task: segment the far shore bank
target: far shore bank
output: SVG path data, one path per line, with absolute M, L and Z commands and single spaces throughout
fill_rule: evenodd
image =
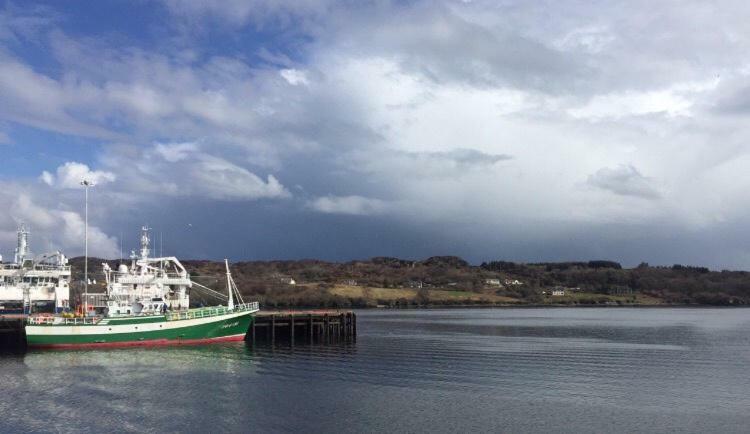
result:
M 385 257 L 339 263 L 314 260 L 234 262 L 230 265 L 234 280 L 245 299 L 256 301 L 269 308 L 282 309 L 303 307 L 354 309 L 403 308 L 433 308 L 650 307 L 750 306 L 750 271 L 714 271 L 704 268 L 677 264 L 667 267 L 643 263 L 634 268 L 624 268 L 616 262 L 601 260 L 555 263 L 520 263 L 493 261 L 476 266 L 454 256 L 437 256 L 421 260 L 407 260 Z M 186 259 L 183 263 L 195 282 L 221 291 L 225 277 L 224 262 Z M 104 280 L 99 271 L 104 260 L 89 257 L 90 276 L 96 282 L 89 286 L 89 292 L 104 292 Z M 83 276 L 83 258 L 72 258 L 73 274 L 72 297 L 81 296 Z M 195 290 L 190 297 L 197 304 L 213 305 L 218 301 Z M 107 261 L 111 267 L 117 267 L 117 261 Z

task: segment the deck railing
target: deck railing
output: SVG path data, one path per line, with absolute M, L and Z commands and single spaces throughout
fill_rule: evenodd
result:
M 248 311 L 255 311 L 259 310 L 259 302 L 250 302 L 252 303 L 236 304 L 232 310 L 225 306 L 208 307 L 188 310 L 181 312 L 169 312 L 165 314 L 165 319 L 168 321 L 205 318 L 233 313 Z M 64 318 L 56 316 L 32 316 L 27 319 L 28 324 L 33 325 L 92 325 L 98 323 L 102 318 L 98 317 L 68 318 Z
M 187 311 L 179 312 L 168 312 L 165 316 L 166 320 L 170 321 L 203 318 L 216 316 L 245 311 L 259 310 L 259 302 L 250 302 L 252 303 L 237 304 L 232 310 L 225 306 L 208 307 L 195 309 L 191 309 Z
M 61 325 L 81 325 L 85 324 L 88 325 L 92 325 L 99 321 L 100 318 L 94 317 L 72 318 L 63 318 L 51 316 L 33 316 L 28 318 L 28 323 L 31 325 L 50 325 L 54 324 Z

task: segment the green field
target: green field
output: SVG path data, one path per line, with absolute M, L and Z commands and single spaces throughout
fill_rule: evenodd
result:
M 333 295 L 350 298 L 362 298 L 375 303 L 389 302 L 403 300 L 408 300 L 414 302 L 418 300 L 418 290 L 409 288 L 390 288 L 337 285 L 328 291 Z M 459 303 L 464 302 L 474 304 L 478 303 L 497 304 L 515 304 L 521 302 L 518 299 L 490 294 L 453 290 L 433 289 L 427 291 L 427 298 L 428 302 L 442 303 L 449 302 Z
M 629 295 L 610 295 L 586 292 L 566 292 L 565 296 L 545 296 L 543 304 L 599 304 L 606 303 L 622 305 L 632 304 L 635 305 L 656 305 L 663 304 L 663 301 L 656 298 L 641 294 Z

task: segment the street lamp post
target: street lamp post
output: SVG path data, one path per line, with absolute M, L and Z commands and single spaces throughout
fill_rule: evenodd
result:
M 85 253 L 84 276 L 84 313 L 83 311 L 84 318 L 88 313 L 88 193 L 89 187 L 93 187 L 95 184 L 91 181 L 83 179 L 80 184 L 84 186 L 85 192 L 85 227 L 84 231 L 85 245 Z

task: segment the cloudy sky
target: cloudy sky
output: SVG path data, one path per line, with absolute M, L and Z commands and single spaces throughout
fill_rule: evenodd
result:
M 15 243 L 15 227 L 23 220 L 31 229 L 34 250 L 62 249 L 72 256 L 83 252 L 83 178 L 91 179 L 90 246 L 93 255 L 115 257 L 136 247 L 140 224 L 152 226 L 158 249 L 187 258 L 284 259 L 311 257 L 338 261 L 384 255 L 414 258 L 453 253 L 476 263 L 491 259 L 526 261 L 613 259 L 627 264 L 703 264 L 716 268 L 750 269 L 750 25 L 750 9 L 745 2 L 447 1 L 226 0 L 222 1 L 0 2 L 0 252 L 9 256 Z

